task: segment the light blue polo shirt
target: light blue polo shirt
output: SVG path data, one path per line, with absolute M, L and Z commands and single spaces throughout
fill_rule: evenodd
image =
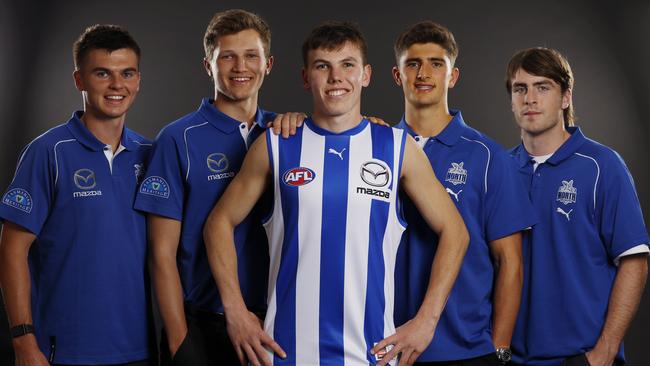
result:
M 37 341 L 43 354 L 57 364 L 111 364 L 132 362 L 148 358 L 149 287 L 146 265 L 146 232 L 144 215 L 132 209 L 139 180 L 144 172 L 144 164 L 150 149 L 150 142 L 125 127 L 122 134 L 120 150 L 109 163 L 105 154 L 105 145 L 94 137 L 80 119 L 82 112 L 76 112 L 68 122 L 51 129 L 35 139 L 23 150 L 14 177 L 0 203 L 0 218 L 23 227 L 38 236 L 30 249 L 29 260 L 32 283 L 32 313 Z
M 523 249 L 525 269 L 523 298 L 512 343 L 514 361 L 519 364 L 547 366 L 560 365 L 564 358 L 589 351 L 594 347 L 604 325 L 611 291 L 617 270 L 614 260 L 629 249 L 650 242 L 632 178 L 621 157 L 613 150 L 585 137 L 579 128 L 569 128 L 571 136 L 549 159 L 534 170 L 532 160 L 522 144 L 511 150 L 511 155 L 519 166 L 519 178 L 529 189 L 530 198 L 540 221 L 525 237 Z M 623 360 L 622 345 L 616 359 Z
M 516 179 L 516 168 L 504 149 L 489 138 L 465 124 L 460 111 L 450 110 L 453 118 L 446 128 L 436 136 L 427 139 L 416 135 L 403 118 L 397 126 L 409 132 L 427 155 L 435 173 L 459 211 L 470 234 L 470 243 L 460 271 L 431 343 L 417 360 L 421 362 L 457 360 L 478 357 L 495 351 L 491 334 L 492 310 L 492 296 L 494 272 L 490 254 L 489 242 L 505 237 L 529 227 L 536 222 L 533 211 L 523 186 Z M 396 325 L 402 324 L 415 316 L 423 300 L 429 281 L 432 261 L 437 247 L 438 238 L 420 215 L 412 202 L 404 195 L 404 211 L 408 226 L 399 249 L 396 271 L 395 302 L 395 313 Z
M 146 175 L 138 192 L 135 208 L 142 211 L 182 221 L 181 235 L 177 256 L 177 261 L 185 302 L 199 308 L 217 313 L 223 313 L 223 307 L 209 266 L 202 232 L 204 223 L 213 207 L 240 168 L 248 148 L 276 115 L 258 108 L 254 123 L 249 131 L 247 125 L 224 114 L 213 105 L 213 100 L 205 98 L 198 110 L 171 123 L 162 130 L 156 139 Z M 260 312 L 266 309 L 266 293 L 268 274 L 268 244 L 261 222 L 264 209 L 260 205 L 235 229 L 235 241 L 238 258 L 238 273 L 242 292 L 249 309 Z

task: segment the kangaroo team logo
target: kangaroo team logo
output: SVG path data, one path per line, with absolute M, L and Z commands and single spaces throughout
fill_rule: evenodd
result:
M 215 173 L 220 173 L 228 169 L 229 166 L 229 162 L 226 155 L 222 153 L 213 153 L 208 156 L 206 160 L 207 166 L 209 170 Z
M 388 167 L 384 161 L 373 159 L 362 164 L 360 172 L 361 179 L 367 184 L 374 187 L 383 187 L 387 186 L 390 182 L 391 175 Z
M 134 164 L 134 173 L 136 180 L 136 182 L 140 182 L 144 174 L 144 167 L 142 163 L 137 163 L 139 164 Z
M 73 179 L 75 184 L 79 189 L 88 190 L 94 188 L 96 185 L 96 180 L 95 173 L 89 169 L 84 168 L 78 170 L 74 172 Z
M 150 176 L 145 179 L 142 183 L 140 189 L 141 193 L 159 197 L 167 199 L 170 193 L 170 189 L 168 183 L 162 177 L 156 176 Z
M 573 185 L 574 181 L 572 180 L 567 181 L 563 180 L 562 182 L 562 186 L 559 187 L 556 200 L 566 205 L 572 203 L 576 203 L 577 195 L 577 189 Z
M 464 162 L 456 163 L 452 162 L 450 167 L 447 172 L 445 177 L 445 181 L 452 183 L 454 185 L 465 184 L 467 179 L 467 170 L 463 168 Z
M 32 211 L 33 206 L 33 202 L 30 194 L 25 190 L 21 188 L 15 188 L 8 191 L 4 196 L 2 200 L 3 203 L 9 206 L 28 213 Z
M 316 175 L 314 171 L 308 168 L 304 167 L 297 167 L 287 170 L 283 175 L 283 180 L 286 185 L 293 186 L 300 186 L 305 185 L 311 182 L 315 179 Z

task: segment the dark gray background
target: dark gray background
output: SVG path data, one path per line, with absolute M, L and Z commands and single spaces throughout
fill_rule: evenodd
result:
M 275 65 L 260 94 L 260 105 L 276 111 L 307 111 L 311 110 L 309 94 L 302 89 L 300 78 L 300 48 L 303 38 L 312 27 L 324 20 L 351 20 L 359 23 L 368 39 L 370 61 L 373 66 L 373 80 L 365 93 L 362 112 L 396 122 L 401 117 L 403 105 L 401 90 L 393 83 L 390 72 L 393 65 L 392 44 L 398 33 L 415 21 L 429 19 L 442 23 L 453 31 L 460 46 L 460 54 L 457 64 L 461 70 L 460 82 L 450 93 L 450 107 L 462 109 L 466 121 L 508 147 L 518 143 L 518 136 L 503 83 L 504 66 L 515 51 L 532 46 L 546 46 L 558 49 L 568 57 L 577 80 L 573 96 L 579 123 L 587 135 L 616 149 L 626 161 L 634 176 L 647 223 L 650 204 L 650 174 L 645 162 L 650 149 L 646 142 L 650 132 L 646 122 L 650 97 L 650 4 L 642 2 L 584 1 L 454 1 L 398 1 L 388 5 L 375 2 L 331 1 L 316 2 L 276 1 L 257 2 L 237 1 L 173 1 L 169 3 L 119 0 L 107 2 L 83 0 L 58 1 L 0 0 L 0 108 L 3 118 L 0 122 L 0 191 L 8 185 L 21 148 L 45 130 L 68 119 L 72 110 L 81 108 L 81 97 L 73 85 L 71 45 L 85 27 L 97 23 L 119 23 L 129 29 L 143 49 L 141 90 L 138 99 L 127 118 L 130 127 L 153 139 L 163 125 L 197 108 L 201 97 L 212 95 L 211 83 L 202 68 L 202 38 L 206 25 L 214 12 L 231 8 L 244 8 L 261 14 L 269 23 L 273 31 L 272 53 L 276 56 Z M 650 356 L 644 347 L 650 322 L 647 293 L 625 341 L 630 365 L 650 365 Z M 0 364 L 5 366 L 10 350 L 5 332 L 0 338 Z

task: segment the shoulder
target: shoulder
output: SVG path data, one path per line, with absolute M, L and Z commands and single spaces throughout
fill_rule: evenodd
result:
M 53 151 L 60 143 L 77 141 L 67 128 L 65 124 L 59 124 L 38 136 L 26 145 L 23 151 L 24 153 L 28 151 L 41 152 Z
M 165 139 L 182 139 L 188 129 L 194 128 L 203 125 L 207 124 L 208 122 L 198 111 L 194 111 L 170 123 L 163 127 L 156 138 L 156 140 Z
M 627 170 L 623 159 L 615 150 L 594 140 L 587 138 L 585 142 L 574 154 L 580 157 L 592 160 L 597 165 L 600 170 L 613 171 L 623 168 Z

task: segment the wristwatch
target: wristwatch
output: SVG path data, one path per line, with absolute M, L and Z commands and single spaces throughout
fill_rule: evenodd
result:
M 34 328 L 32 324 L 21 324 L 11 328 L 11 334 L 12 338 L 17 338 L 23 336 L 27 334 L 34 333 Z
M 512 357 L 512 351 L 508 348 L 503 347 L 505 348 L 497 348 L 496 351 L 496 355 L 498 360 L 503 364 L 509 363 Z

